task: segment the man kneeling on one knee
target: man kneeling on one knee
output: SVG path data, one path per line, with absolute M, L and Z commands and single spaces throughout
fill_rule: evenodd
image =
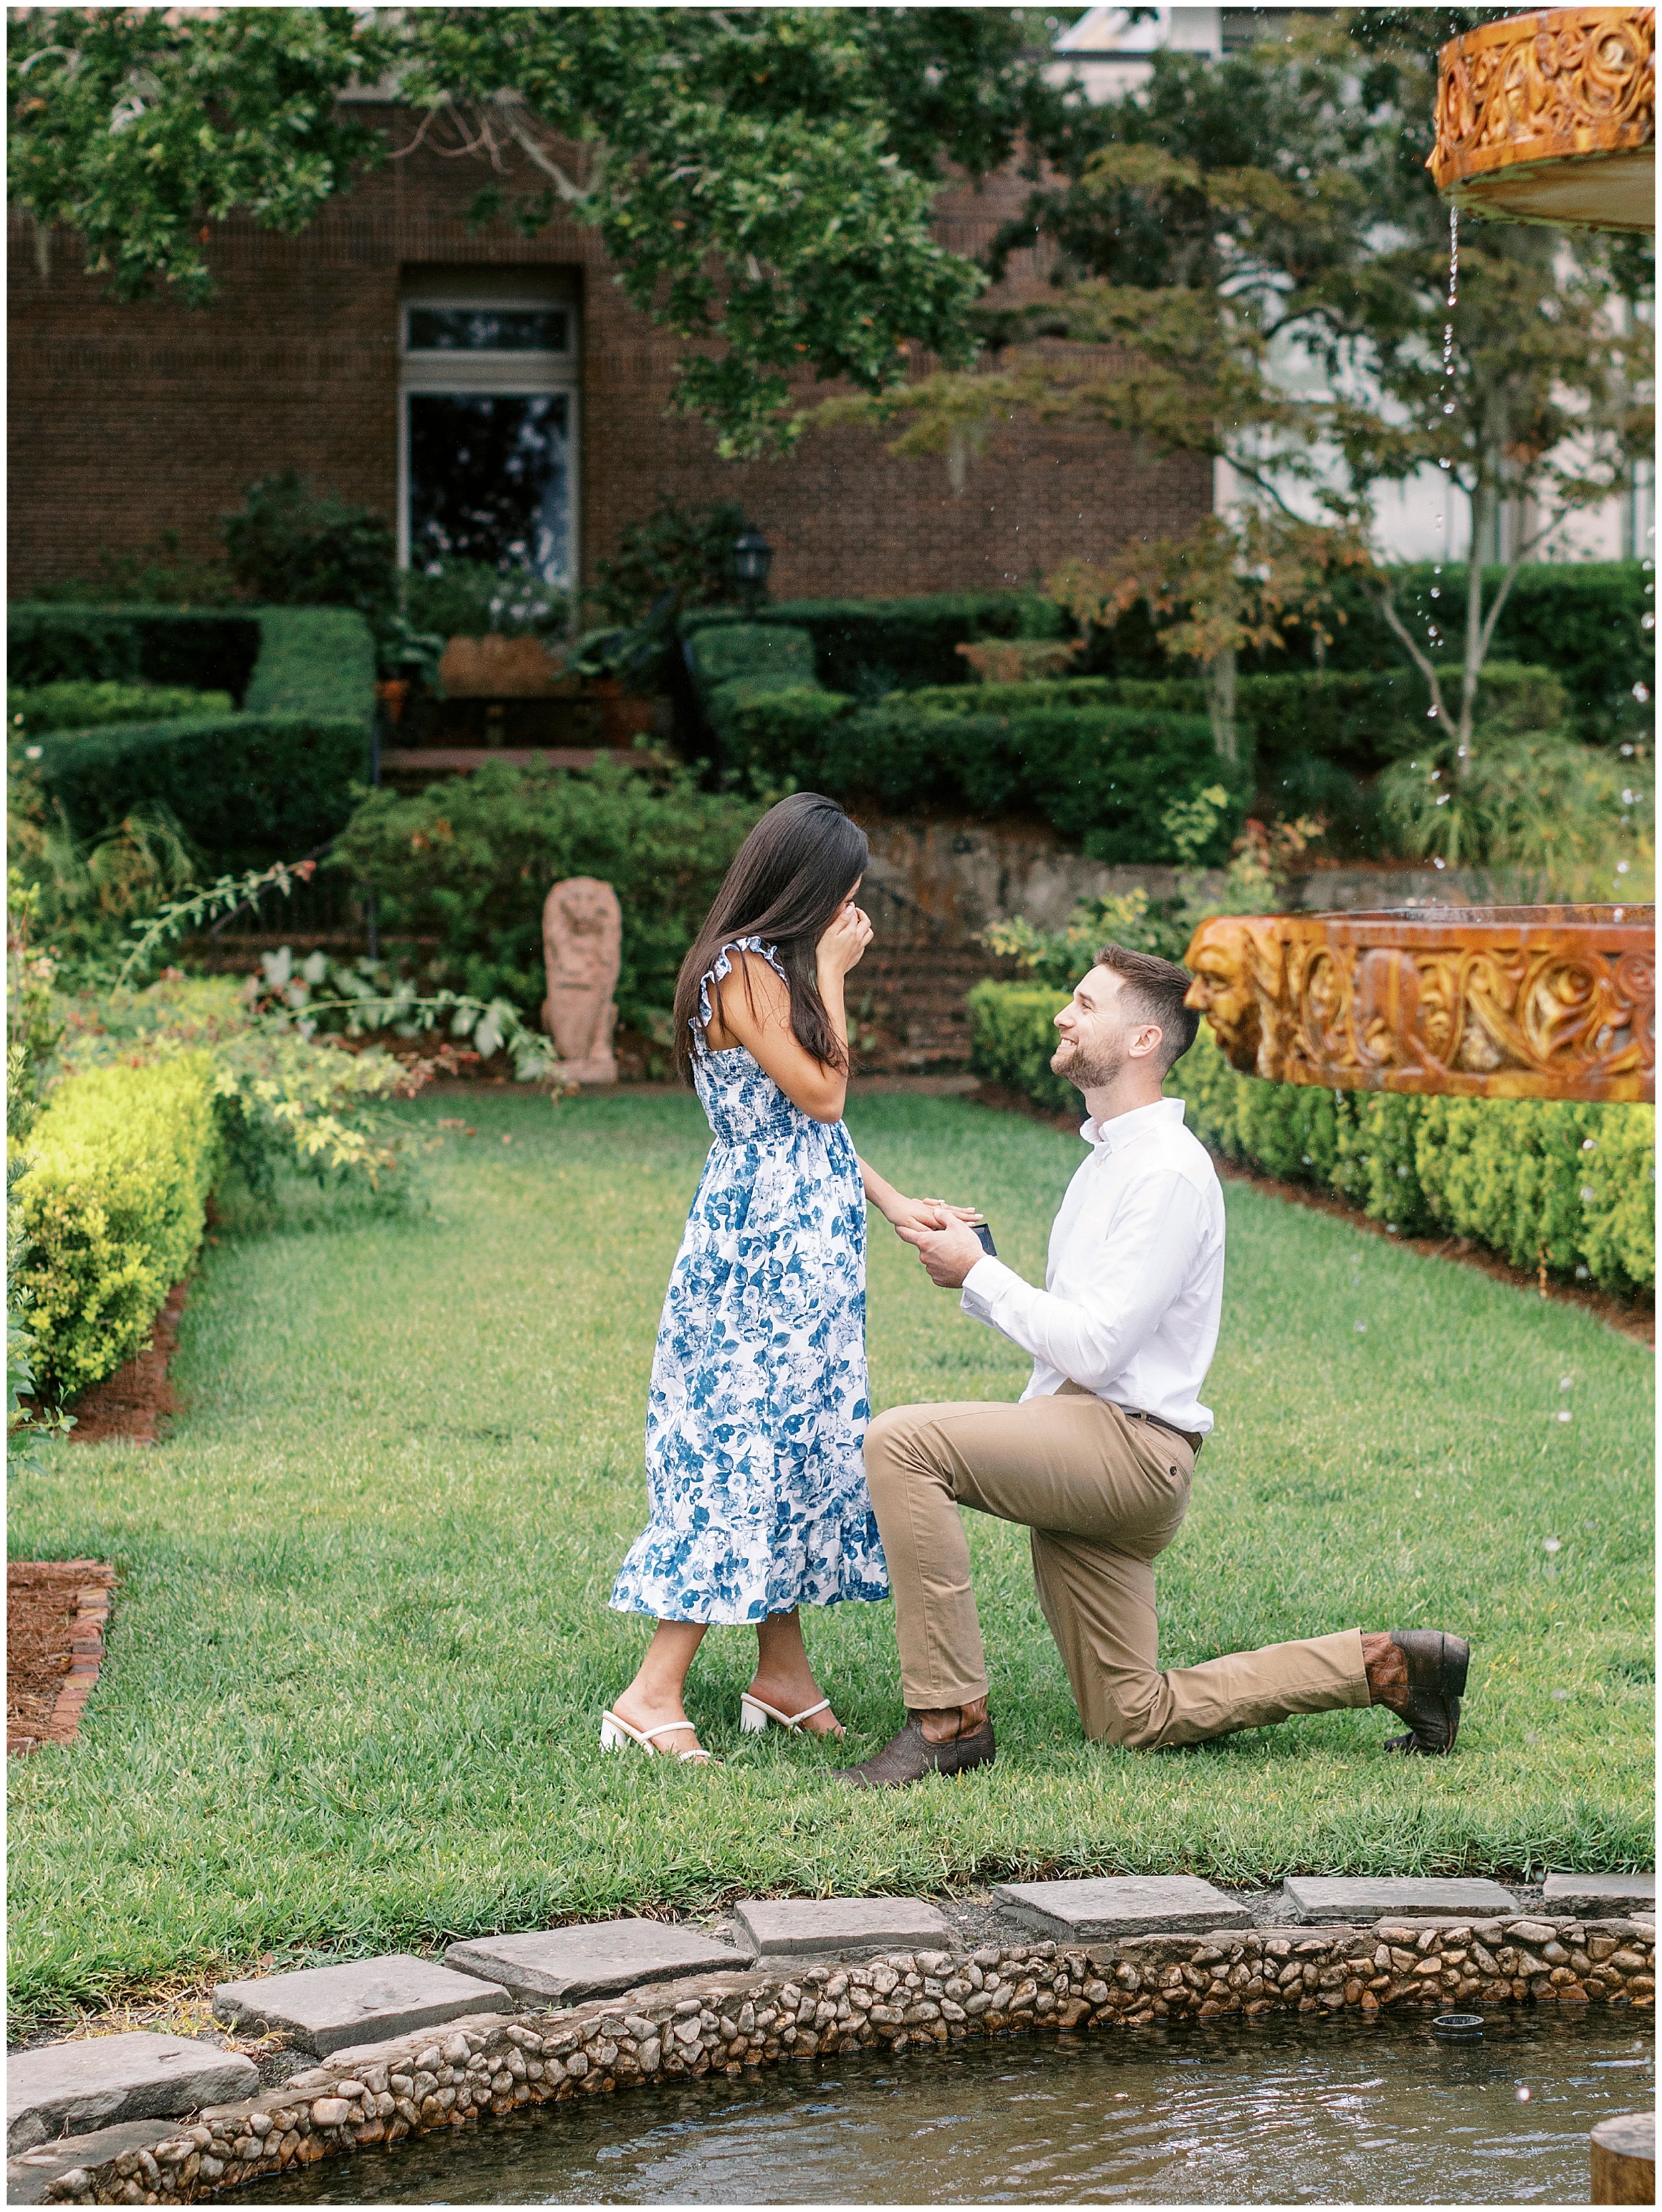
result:
M 1210 1413 L 1199 1397 L 1218 1334 L 1224 1265 L 1225 1206 L 1212 1159 L 1184 1125 L 1182 1101 L 1162 1096 L 1164 1075 L 1193 1041 L 1199 1017 L 1185 1004 L 1189 976 L 1167 960 L 1109 945 L 1055 1019 L 1060 1039 L 1051 1066 L 1084 1093 L 1089 1156 L 1077 1170 L 1053 1225 L 1042 1291 L 986 1251 L 969 1226 L 901 1230 L 936 1285 L 961 1291 L 963 1312 L 997 1328 L 1033 1357 L 1033 1374 L 1020 1402 L 925 1404 L 893 1409 L 873 1420 L 864 1444 L 868 1482 L 892 1578 L 907 1725 L 883 1751 L 841 1778 L 861 1786 L 891 1786 L 990 1763 L 995 1744 L 961 1505 L 1029 1527 L 1037 1595 L 1064 1661 L 1088 1738 L 1139 1748 L 1190 1743 L 1307 1711 L 1385 1703 L 1410 1722 L 1392 1747 L 1426 1754 L 1453 1748 L 1469 1660 L 1466 1642 L 1441 1631 L 1339 1632 L 1168 1670 L 1158 1668 L 1154 1562 L 1180 1528 Z

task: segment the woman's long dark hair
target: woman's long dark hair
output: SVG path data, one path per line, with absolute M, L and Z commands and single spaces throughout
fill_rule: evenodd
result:
M 788 982 L 792 1032 L 805 1049 L 820 1062 L 840 1069 L 847 1064 L 817 988 L 816 954 L 818 940 L 867 866 L 870 848 L 865 835 L 834 800 L 804 791 L 775 804 L 753 829 L 731 864 L 706 920 L 679 971 L 674 1002 L 675 1064 L 682 1080 L 690 1081 L 694 1056 L 689 1024 L 698 1012 L 700 985 L 724 947 L 740 937 L 755 937 L 774 947 Z

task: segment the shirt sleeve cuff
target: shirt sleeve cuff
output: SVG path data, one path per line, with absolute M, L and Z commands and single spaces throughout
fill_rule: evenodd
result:
M 960 1309 L 969 1316 L 985 1320 L 991 1318 L 993 1304 L 999 1292 L 1009 1285 L 1021 1284 L 1022 1279 L 1002 1261 L 989 1255 L 979 1260 L 964 1279 Z

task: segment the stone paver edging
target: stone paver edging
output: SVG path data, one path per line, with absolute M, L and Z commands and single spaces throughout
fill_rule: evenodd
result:
M 243 2181 L 370 2145 L 507 2114 L 526 2106 L 858 2049 L 928 2050 L 977 2036 L 1042 2030 L 1131 2029 L 1174 2018 L 1348 2012 L 1372 2018 L 1390 2008 L 1526 2002 L 1653 2007 L 1654 1920 L 1513 1917 L 1480 1921 L 1380 1921 L 1369 1927 L 1255 1927 L 1083 1944 L 992 1942 L 973 1951 L 907 1951 L 862 1962 L 700 1974 L 559 2010 L 480 2018 L 334 2054 L 327 2062 L 258 2097 L 159 2127 L 148 2147 L 86 2137 L 31 2152 L 9 2166 L 9 2202 L 176 2203 L 217 2195 Z

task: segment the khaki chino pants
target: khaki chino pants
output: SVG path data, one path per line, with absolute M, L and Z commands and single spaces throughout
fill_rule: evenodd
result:
M 1359 1631 L 1355 1629 L 1160 1672 L 1153 1561 L 1176 1535 L 1189 1503 L 1193 1455 L 1182 1439 L 1070 1384 L 1056 1395 L 1014 1404 L 958 1402 L 898 1407 L 875 1419 L 864 1443 L 868 1483 L 893 1582 L 905 1701 L 913 1711 L 967 1705 L 986 1693 L 987 1681 L 960 1505 L 1028 1527 L 1039 1601 L 1060 1650 L 1088 1738 L 1141 1748 L 1192 1742 L 1280 1720 L 1292 1713 L 1369 1704 Z

